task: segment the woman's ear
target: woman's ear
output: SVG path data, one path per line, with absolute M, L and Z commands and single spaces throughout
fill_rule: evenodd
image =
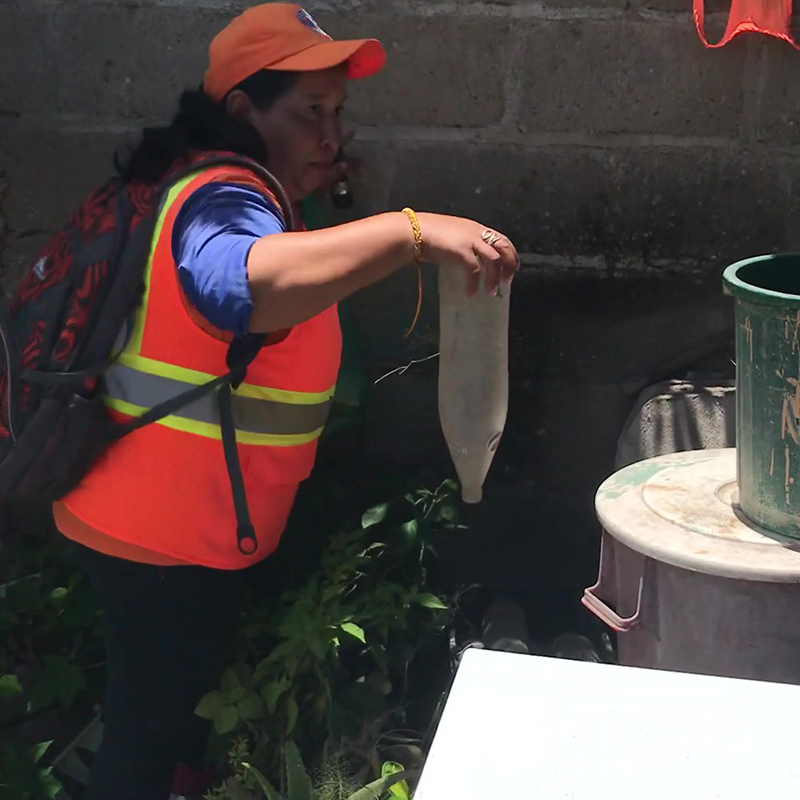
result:
M 252 102 L 249 96 L 244 92 L 239 89 L 235 89 L 228 94 L 225 102 L 227 113 L 232 117 L 243 120 L 249 120 L 252 109 Z

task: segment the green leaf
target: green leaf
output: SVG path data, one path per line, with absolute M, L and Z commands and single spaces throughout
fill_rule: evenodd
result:
M 297 723 L 299 715 L 299 709 L 296 698 L 292 694 L 287 701 L 286 714 L 286 735 L 289 736 L 293 731 Z
M 342 631 L 357 639 L 366 645 L 366 637 L 363 629 L 354 623 L 350 622 L 346 622 L 340 626 Z
M 45 655 L 43 659 L 43 667 L 37 675 L 29 695 L 30 710 L 34 712 L 44 709 L 58 702 L 64 711 L 72 705 L 76 695 L 86 687 L 86 680 L 78 666 L 63 656 Z
M 388 503 L 384 503 L 368 510 L 363 514 L 361 519 L 362 529 L 367 529 L 383 521 L 386 517 L 388 513 L 389 507 Z
M 323 603 L 327 603 L 337 598 L 341 592 L 341 587 L 338 585 L 332 585 L 323 589 L 322 598 L 321 598 Z
M 264 775 L 256 768 L 247 762 L 242 762 L 241 765 L 243 769 L 252 774 L 265 796 L 267 800 L 285 800 L 278 793 Z
M 281 696 L 290 686 L 290 682 L 287 678 L 267 684 L 262 688 L 261 695 L 265 702 L 270 715 L 274 713 L 276 709 L 277 703 Z
M 6 800 L 49 800 L 53 797 L 52 786 L 54 779 L 49 777 L 50 768 L 43 769 L 38 763 L 51 743 L 46 742 L 31 749 L 19 749 L 8 741 L 0 751 L 0 797 Z
M 272 664 L 286 658 L 291 653 L 295 646 L 295 642 L 288 640 L 282 642 L 275 647 L 262 663 Z
M 64 603 L 62 619 L 65 627 L 69 630 L 84 630 L 93 626 L 99 627 L 100 621 L 100 613 L 92 594 L 85 590 L 77 591 L 71 590 L 69 601 Z
M 401 525 L 401 530 L 407 542 L 410 544 L 416 539 L 419 531 L 419 525 L 418 520 L 413 519 Z
M 309 648 L 316 658 L 321 661 L 325 659 L 327 655 L 327 650 L 325 644 L 316 638 L 311 638 L 308 643 Z
M 234 669 L 230 668 L 226 668 L 223 673 L 221 678 L 220 687 L 223 692 L 230 692 L 234 689 L 239 687 L 240 685 L 239 677 Z
M 221 735 L 229 733 L 235 729 L 239 722 L 239 713 L 236 707 L 232 706 L 224 706 L 219 713 L 214 719 L 214 727 L 217 733 Z
M 62 788 L 60 784 L 51 774 L 52 767 L 42 768 L 39 763 L 52 742 L 44 742 L 31 749 L 19 750 L 10 743 L 0 751 L 0 796 L 5 800 L 53 800 Z
M 391 796 L 400 800 L 410 800 L 410 789 L 406 780 L 401 780 L 387 788 Z M 381 771 L 381 777 L 384 778 L 404 772 L 404 768 L 402 764 L 390 761 L 383 763 Z
M 64 788 L 60 781 L 51 774 L 51 769 L 49 768 L 40 773 L 39 778 L 40 787 L 47 800 L 54 800 L 61 793 Z
M 290 800 L 312 800 L 312 783 L 303 763 L 301 755 L 296 744 L 291 740 L 286 743 L 285 761 L 288 793 Z
M 237 686 L 227 692 L 223 692 L 223 697 L 226 702 L 230 704 L 234 704 L 237 703 L 243 699 L 247 693 L 245 688 L 241 686 Z
M 266 711 L 264 702 L 255 692 L 250 692 L 240 700 L 237 706 L 241 718 L 245 720 L 257 720 L 264 719 L 266 715 Z
M 59 602 L 65 598 L 70 591 L 65 587 L 57 587 L 51 591 L 50 596 L 51 600 L 55 602 Z
M 253 680 L 257 683 L 259 683 L 265 679 L 269 673 L 273 663 L 267 658 L 263 658 L 256 666 L 253 676 Z
M 249 687 L 251 684 L 253 676 L 252 671 L 249 665 L 245 663 L 240 663 L 235 668 L 241 686 Z
M 432 594 L 427 593 L 423 593 L 416 596 L 415 601 L 418 604 L 426 608 L 430 609 L 445 610 L 449 607 L 443 603 L 439 598 Z
M 23 690 L 21 685 L 17 676 L 12 674 L 8 674 L 0 676 L 0 698 L 8 698 L 20 694 Z
M 220 692 L 215 690 L 207 693 L 200 701 L 197 706 L 194 713 L 203 719 L 212 720 L 219 716 L 224 706 L 222 701 Z
M 392 787 L 404 781 L 408 774 L 407 772 L 403 771 L 379 779 L 358 790 L 350 796 L 347 800 L 379 800 L 386 791 L 390 791 Z
M 36 745 L 32 750 L 32 755 L 34 763 L 38 764 L 38 763 L 53 743 L 51 739 L 50 741 L 43 742 Z

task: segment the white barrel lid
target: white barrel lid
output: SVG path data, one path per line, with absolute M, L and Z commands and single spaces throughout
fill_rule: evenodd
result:
M 629 465 L 608 478 L 597 491 L 595 503 L 598 517 L 604 529 L 611 537 L 637 552 L 673 566 L 717 576 L 754 581 L 800 583 L 800 542 L 766 531 L 748 520 L 738 505 L 736 451 L 732 448 L 683 452 L 657 457 Z

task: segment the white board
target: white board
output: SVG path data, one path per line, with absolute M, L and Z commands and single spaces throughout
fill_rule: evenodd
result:
M 413 800 L 719 800 L 764 800 L 768 798 L 800 798 L 800 687 L 676 673 L 473 649 L 464 653 Z

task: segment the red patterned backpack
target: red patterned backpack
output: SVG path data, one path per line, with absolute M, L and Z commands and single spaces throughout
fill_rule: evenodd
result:
M 259 335 L 233 341 L 228 354 L 228 374 L 167 400 L 126 425 L 111 421 L 99 396 L 99 379 L 123 347 L 131 318 L 142 297 L 144 272 L 161 200 L 170 186 L 189 173 L 222 163 L 246 167 L 266 183 L 278 198 L 289 231 L 293 228 L 291 205 L 277 180 L 257 162 L 231 154 L 215 154 L 171 172 L 160 187 L 112 180 L 90 195 L 70 221 L 50 240 L 20 284 L 10 304 L 0 298 L 0 498 L 57 500 L 75 486 L 104 448 L 131 431 L 162 418 L 226 384 L 235 388 L 265 339 Z M 225 451 L 232 483 L 240 483 L 234 444 Z M 239 501 L 236 516 L 246 517 L 246 507 Z

